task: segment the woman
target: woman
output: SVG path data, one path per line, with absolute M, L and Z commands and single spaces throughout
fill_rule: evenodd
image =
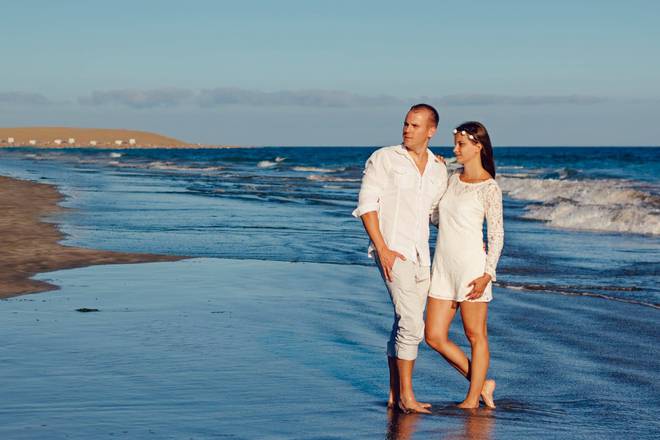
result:
M 496 382 L 486 378 L 489 362 L 489 352 L 487 334 L 487 318 L 488 304 L 492 297 L 492 283 L 495 279 L 495 270 L 503 244 L 503 223 L 501 190 L 495 180 L 495 167 L 491 142 L 486 128 L 479 122 L 471 121 L 462 124 L 454 130 L 454 153 L 458 163 L 463 164 L 463 169 L 450 177 L 447 190 L 440 202 L 437 210 L 439 232 L 432 269 L 431 285 L 428 297 L 425 337 L 428 344 L 437 351 L 471 383 L 466 397 L 458 406 L 462 408 L 478 408 L 480 397 L 488 407 L 494 408 L 493 394 Z M 460 348 L 448 338 L 449 327 L 459 307 L 465 333 L 471 345 L 471 362 Z M 483 249 L 483 227 L 484 217 L 487 221 L 488 252 Z

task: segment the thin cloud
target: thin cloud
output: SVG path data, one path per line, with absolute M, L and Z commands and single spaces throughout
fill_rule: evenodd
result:
M 553 105 L 589 105 L 622 100 L 588 95 L 529 95 L 457 94 L 435 97 L 427 96 L 402 98 L 386 94 L 374 95 L 364 95 L 345 91 L 316 89 L 304 90 L 286 90 L 267 92 L 259 90 L 225 87 L 195 91 L 177 88 L 167 88 L 144 90 L 129 89 L 123 90 L 93 91 L 89 96 L 79 98 L 79 103 L 84 105 L 99 106 L 117 105 L 137 109 L 162 108 L 171 108 L 186 105 L 196 105 L 202 108 L 216 108 L 230 106 L 275 107 L 282 106 L 324 108 L 345 108 L 382 107 L 406 105 L 416 102 L 426 102 L 443 107 L 464 106 L 530 106 Z
M 95 91 L 90 94 L 90 96 L 79 98 L 79 104 L 95 106 L 120 105 L 138 109 L 170 107 L 176 107 L 188 101 L 195 94 L 191 91 L 186 89 L 174 88 L 162 88 L 160 89 L 143 90 L 127 89 L 123 90 Z
M 554 105 L 589 105 L 601 103 L 609 101 L 607 98 L 587 95 L 560 95 L 556 96 L 542 95 L 515 96 L 509 95 L 471 94 L 457 94 L 436 98 L 427 98 L 431 101 L 447 106 L 487 106 L 496 105 L 519 106 Z
M 196 98 L 199 105 L 206 108 L 227 105 L 269 106 L 333 107 L 338 108 L 372 106 L 379 106 L 398 105 L 404 102 L 402 99 L 387 95 L 367 96 L 344 91 L 332 90 L 308 90 L 267 92 L 235 88 L 217 88 L 213 89 L 202 89 Z
M 0 104 L 21 105 L 35 105 L 39 106 L 44 105 L 48 105 L 52 103 L 47 97 L 43 95 L 38 93 L 22 92 L 0 92 Z

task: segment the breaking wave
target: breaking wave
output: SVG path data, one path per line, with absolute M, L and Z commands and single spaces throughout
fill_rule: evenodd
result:
M 523 178 L 508 176 L 500 176 L 498 181 L 504 193 L 513 199 L 537 202 L 526 207 L 524 218 L 545 221 L 552 227 L 585 230 L 618 232 L 653 235 L 660 235 L 660 196 L 643 190 L 632 181 L 613 179 L 587 180 L 574 180 Z
M 327 168 L 314 167 L 304 166 L 295 166 L 291 169 L 295 171 L 306 172 L 331 173 L 344 171 L 346 169 L 344 168 L 339 168 L 335 169 Z
M 199 172 L 204 172 L 219 171 L 224 169 L 224 167 L 216 166 L 203 167 L 199 167 L 179 165 L 173 162 L 166 162 L 156 161 L 148 164 L 148 168 L 152 169 L 172 171 Z
M 262 160 L 257 163 L 257 167 L 260 168 L 270 168 L 274 167 L 279 163 L 267 160 Z
M 313 174 L 306 177 L 306 179 L 314 181 L 325 182 L 360 182 L 362 179 L 351 178 L 335 177 L 324 175 L 317 175 Z

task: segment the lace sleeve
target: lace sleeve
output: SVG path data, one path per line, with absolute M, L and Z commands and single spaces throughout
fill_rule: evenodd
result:
M 484 189 L 484 201 L 485 215 L 487 222 L 487 228 L 488 250 L 484 272 L 492 276 L 492 281 L 496 281 L 496 268 L 503 246 L 504 237 L 503 218 L 502 191 L 496 183 L 487 185 Z

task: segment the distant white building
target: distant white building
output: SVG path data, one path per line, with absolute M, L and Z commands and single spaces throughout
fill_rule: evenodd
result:
M 114 144 L 119 146 L 122 145 L 123 141 L 121 140 L 115 140 Z
M 97 141 L 95 140 L 91 140 L 90 143 L 91 146 L 95 146 L 97 145 Z
M 132 139 L 129 139 L 129 143 L 130 145 L 134 145 L 136 144 L 136 140 L 134 138 L 130 138 Z
M 55 139 L 54 142 L 56 145 L 60 145 L 62 144 L 62 140 L 60 139 Z
M 12 137 L 8 137 L 7 142 L 10 143 L 14 143 L 15 141 L 16 140 Z
M 32 145 L 36 145 L 36 140 L 32 139 L 30 141 L 29 139 L 29 144 Z
M 69 138 L 68 141 L 69 144 L 75 144 L 75 138 Z

